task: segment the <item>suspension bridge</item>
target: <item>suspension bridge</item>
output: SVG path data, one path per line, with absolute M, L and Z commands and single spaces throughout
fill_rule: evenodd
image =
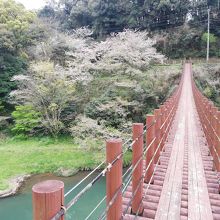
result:
M 193 79 L 191 62 L 184 64 L 182 77 L 179 85 L 170 98 L 150 115 L 146 116 L 146 125 L 139 123 L 133 124 L 132 131 L 132 138 L 123 143 L 121 139 L 108 140 L 106 143 L 106 161 L 104 161 L 68 192 L 64 195 L 64 184 L 59 181 L 47 181 L 36 184 L 33 188 L 33 212 L 34 220 L 63 220 L 70 207 L 74 206 L 86 192 L 90 190 L 97 181 L 104 176 L 106 179 L 106 193 L 98 204 L 94 204 L 94 208 L 88 215 L 86 219 L 129 220 L 150 220 L 155 219 L 168 220 L 183 220 L 187 219 L 196 220 L 220 220 L 220 133 L 220 112 L 211 101 L 204 97 L 197 87 Z M 81 184 L 98 171 L 99 171 L 96 177 L 83 188 L 77 195 L 72 198 L 68 204 L 64 204 L 64 198 L 68 196 Z M 128 150 L 132 150 L 132 164 L 123 173 L 123 156 Z M 106 203 L 106 207 L 98 218 L 92 216 L 102 203 Z

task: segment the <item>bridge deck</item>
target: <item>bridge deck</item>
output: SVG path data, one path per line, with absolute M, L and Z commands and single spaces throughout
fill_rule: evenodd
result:
M 143 217 L 138 217 L 135 219 L 179 220 L 177 219 L 205 220 L 215 219 L 220 220 L 220 203 L 219 186 L 216 173 L 212 169 L 212 158 L 209 154 L 207 145 L 198 117 L 192 92 L 191 71 L 190 64 L 186 64 L 184 72 L 184 83 L 179 105 L 171 131 L 166 144 L 165 150 L 161 155 L 161 162 L 156 172 L 154 180 L 154 184 L 151 185 L 144 202 L 144 210 Z M 131 185 L 127 190 L 123 202 L 125 206 L 131 196 Z M 134 216 L 128 214 L 124 219 L 134 219 Z M 146 189 L 146 183 L 143 188 Z

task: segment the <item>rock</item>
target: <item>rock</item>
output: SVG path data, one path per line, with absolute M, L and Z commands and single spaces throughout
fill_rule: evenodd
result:
M 62 168 L 57 169 L 57 171 L 55 171 L 55 174 L 59 176 L 65 177 L 69 177 L 74 175 L 78 173 L 79 170 L 77 169 L 67 169 L 60 167 Z
M 21 175 L 19 176 L 18 176 L 14 178 L 12 178 L 9 182 L 9 188 L 5 190 L 0 191 L 0 198 L 3 198 L 11 196 L 16 194 L 26 179 L 30 177 L 30 175 Z
M 12 119 L 10 118 L 12 117 L 6 117 L 0 116 L 0 128 L 4 128 L 8 126 Z

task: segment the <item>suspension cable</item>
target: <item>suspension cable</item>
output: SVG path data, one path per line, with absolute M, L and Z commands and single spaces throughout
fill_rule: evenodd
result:
M 144 150 L 143 156 L 142 154 L 141 156 L 135 164 L 134 167 L 132 164 L 129 169 L 131 169 L 131 171 L 129 175 L 126 179 L 126 180 L 124 181 L 129 183 L 131 181 L 132 175 L 132 174 L 140 163 L 142 160 L 144 156 L 145 158 L 146 154 L 154 142 L 155 142 L 156 138 L 154 138 L 150 144 L 149 143 L 148 148 L 147 146 Z M 127 186 L 125 188 L 124 186 L 123 192 L 126 190 Z
M 138 188 L 137 186 L 138 189 L 142 181 L 145 177 L 148 170 L 149 170 L 150 166 L 153 161 L 155 156 L 156 156 L 157 153 L 160 148 L 160 144 L 162 143 L 161 141 L 159 145 L 158 145 L 157 149 L 154 154 L 148 166 L 145 171 L 144 175 L 142 175 L 138 184 Z M 129 207 L 131 204 L 136 194 L 134 194 L 129 202 L 124 212 L 123 211 L 123 216 L 125 215 L 129 208 Z M 123 191 L 124 193 L 126 189 L 130 182 L 132 178 L 132 175 L 129 179 L 129 180 L 126 185 L 126 187 L 124 187 Z
M 143 196 L 138 208 L 138 210 L 135 216 L 135 219 L 134 220 L 136 219 L 140 211 L 142 201 L 146 198 L 147 193 L 151 183 L 153 179 L 153 177 L 157 169 L 160 159 L 161 155 L 160 155 L 155 167 L 151 177 L 148 184 L 147 183 L 147 188 L 146 188 L 144 196 Z M 164 150 L 165 146 L 164 144 L 162 151 Z M 170 121 L 169 126 L 171 123 Z M 146 171 L 145 174 L 146 176 Z
M 123 153 L 124 154 L 133 147 L 134 144 L 146 133 L 149 128 L 147 128 L 146 124 L 143 129 L 145 130 L 138 136 L 138 137 L 133 140 L 131 144 L 128 145 L 128 146 Z
M 61 210 L 50 220 L 58 220 L 61 216 L 65 214 L 67 210 L 71 208 L 91 187 L 103 176 L 109 171 L 110 171 L 112 167 L 127 151 L 146 133 L 148 129 L 156 123 L 156 121 L 155 120 L 152 124 L 147 127 L 147 125 L 144 126 L 144 131 L 134 140 L 133 140 L 131 144 L 129 144 L 127 148 L 120 154 L 110 163 L 107 165 L 105 169 L 101 172 L 88 184 L 69 202 L 66 206 L 61 207 Z M 75 186 L 68 191 L 64 196 L 66 197 L 67 196 L 81 184 L 100 168 L 105 162 L 103 161 L 91 172 L 82 180 Z M 124 184 L 122 184 L 122 185 L 117 191 L 108 205 L 105 211 L 107 212 L 108 210 L 114 202 L 115 201 L 111 201 L 116 199 L 119 192 L 121 192 L 121 189 Z M 142 159 L 140 158 L 133 168 L 132 164 L 123 176 L 124 177 L 131 169 L 131 173 L 128 175 L 130 176 L 136 168 Z M 90 217 L 101 204 L 105 199 L 105 196 L 100 202 L 88 216 L 87 219 Z M 161 140 L 155 153 L 158 153 L 157 152 L 162 142 L 165 132 Z M 151 144 L 146 148 L 145 153 L 148 151 L 155 138 L 154 138 Z M 132 140 L 128 139 L 122 146 L 124 146 Z M 173 106 L 167 118 L 168 118 L 171 113 L 172 113 L 174 106 Z M 154 158 L 156 154 L 154 154 L 153 158 L 152 157 L 150 164 L 151 164 L 153 160 L 152 159 Z M 129 182 L 125 185 L 128 185 L 131 180 L 131 177 L 129 177 Z M 144 176 L 141 177 L 141 179 L 146 176 L 146 171 Z M 148 167 L 146 170 L 149 170 L 149 165 Z M 159 116 L 162 117 L 162 114 Z
M 104 201 L 105 200 L 107 196 L 104 196 L 104 197 L 97 205 L 90 213 L 85 219 L 86 220 L 88 220 L 99 207 Z
M 64 196 L 65 198 L 67 196 L 79 186 L 86 180 L 94 173 L 103 165 L 105 164 L 105 161 L 102 162 L 91 172 L 85 177 L 76 185 L 67 192 Z
M 121 218 L 122 220 L 125 214 L 126 213 L 127 213 L 128 210 L 132 202 L 138 191 L 140 187 L 142 182 L 143 182 L 144 176 L 145 175 L 142 175 L 134 192 L 131 199 L 128 204 L 125 210 L 125 211 L 124 210 Z
M 144 149 L 144 153 L 143 154 L 139 159 L 134 166 L 132 164 L 129 168 L 129 170 L 132 169 L 130 175 L 132 174 L 137 167 L 141 161 L 143 156 L 145 156 L 148 151 L 154 142 L 155 142 L 156 138 L 157 137 L 155 137 L 148 146 L 148 147 Z M 168 129 L 171 122 L 170 122 L 165 131 L 163 137 L 162 137 L 158 147 L 151 160 L 149 163 L 148 167 L 146 169 L 147 172 L 150 166 L 153 161 L 153 160 L 157 153 L 161 144 L 163 139 L 164 139 L 165 133 L 167 132 L 167 128 Z M 167 118 L 171 117 L 170 116 L 173 112 L 174 107 L 173 107 L 170 112 Z M 147 128 L 148 129 L 156 123 L 156 120 Z M 128 177 L 126 180 L 129 179 Z M 131 178 L 130 179 L 131 181 Z
M 104 211 L 98 219 L 101 220 L 103 220 L 105 218 L 108 211 L 114 203 L 117 198 L 118 194 L 121 193 L 121 190 L 123 186 L 123 183 L 116 191 L 110 202 L 108 204 Z
M 65 212 L 69 210 L 86 192 L 100 179 L 101 179 L 101 177 L 105 176 L 107 172 L 111 170 L 112 166 L 122 157 L 123 153 L 122 153 L 118 155 L 112 162 L 107 165 L 105 169 L 101 172 L 88 184 L 70 201 L 67 205 L 61 208 L 61 210 L 50 220 L 59 220 L 60 217 L 65 214 Z
M 145 171 L 144 176 L 143 174 L 138 184 L 137 188 L 139 188 L 139 187 L 141 183 L 145 177 L 147 173 L 147 172 L 149 169 L 158 151 L 159 150 L 162 143 L 162 141 L 166 133 L 168 128 L 169 128 L 169 126 L 172 122 L 171 120 L 169 124 L 167 127 L 165 132 L 164 133 L 162 138 L 161 139 L 160 143 L 159 143 L 157 148 L 148 165 Z M 128 204 L 124 212 L 123 213 L 123 217 L 126 214 L 136 194 L 134 194 Z M 150 183 L 151 183 L 153 175 L 154 175 L 156 168 L 159 162 L 159 160 L 161 156 L 162 155 L 160 155 L 153 173 L 149 182 Z M 131 177 L 126 185 L 126 188 L 130 182 L 132 177 Z M 123 192 L 127 189 L 125 188 L 124 187 Z M 164 145 L 162 150 L 164 149 L 165 145 Z M 138 207 L 138 211 L 139 213 L 139 209 Z M 148 190 L 149 187 L 146 189 Z M 147 185 L 149 186 L 149 184 Z M 172 110 L 171 111 L 172 113 Z

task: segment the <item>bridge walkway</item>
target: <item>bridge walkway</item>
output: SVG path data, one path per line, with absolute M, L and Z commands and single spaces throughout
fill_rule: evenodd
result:
M 142 217 L 137 217 L 128 213 L 124 219 L 137 219 L 176 220 L 180 219 L 201 220 L 209 220 L 213 219 L 220 220 L 220 203 L 219 186 L 217 174 L 213 167 L 213 160 L 208 148 L 206 139 L 201 126 L 195 104 L 192 88 L 191 64 L 186 64 L 184 70 L 183 86 L 177 112 L 163 152 L 161 152 L 160 163 L 156 170 L 153 184 L 151 184 L 147 193 L 145 191 L 147 184 L 144 184 L 144 194 L 146 194 L 143 202 L 144 209 Z M 130 185 L 125 194 L 123 200 L 123 204 L 125 207 L 132 196 L 132 186 Z M 132 211 L 130 207 L 129 213 Z

